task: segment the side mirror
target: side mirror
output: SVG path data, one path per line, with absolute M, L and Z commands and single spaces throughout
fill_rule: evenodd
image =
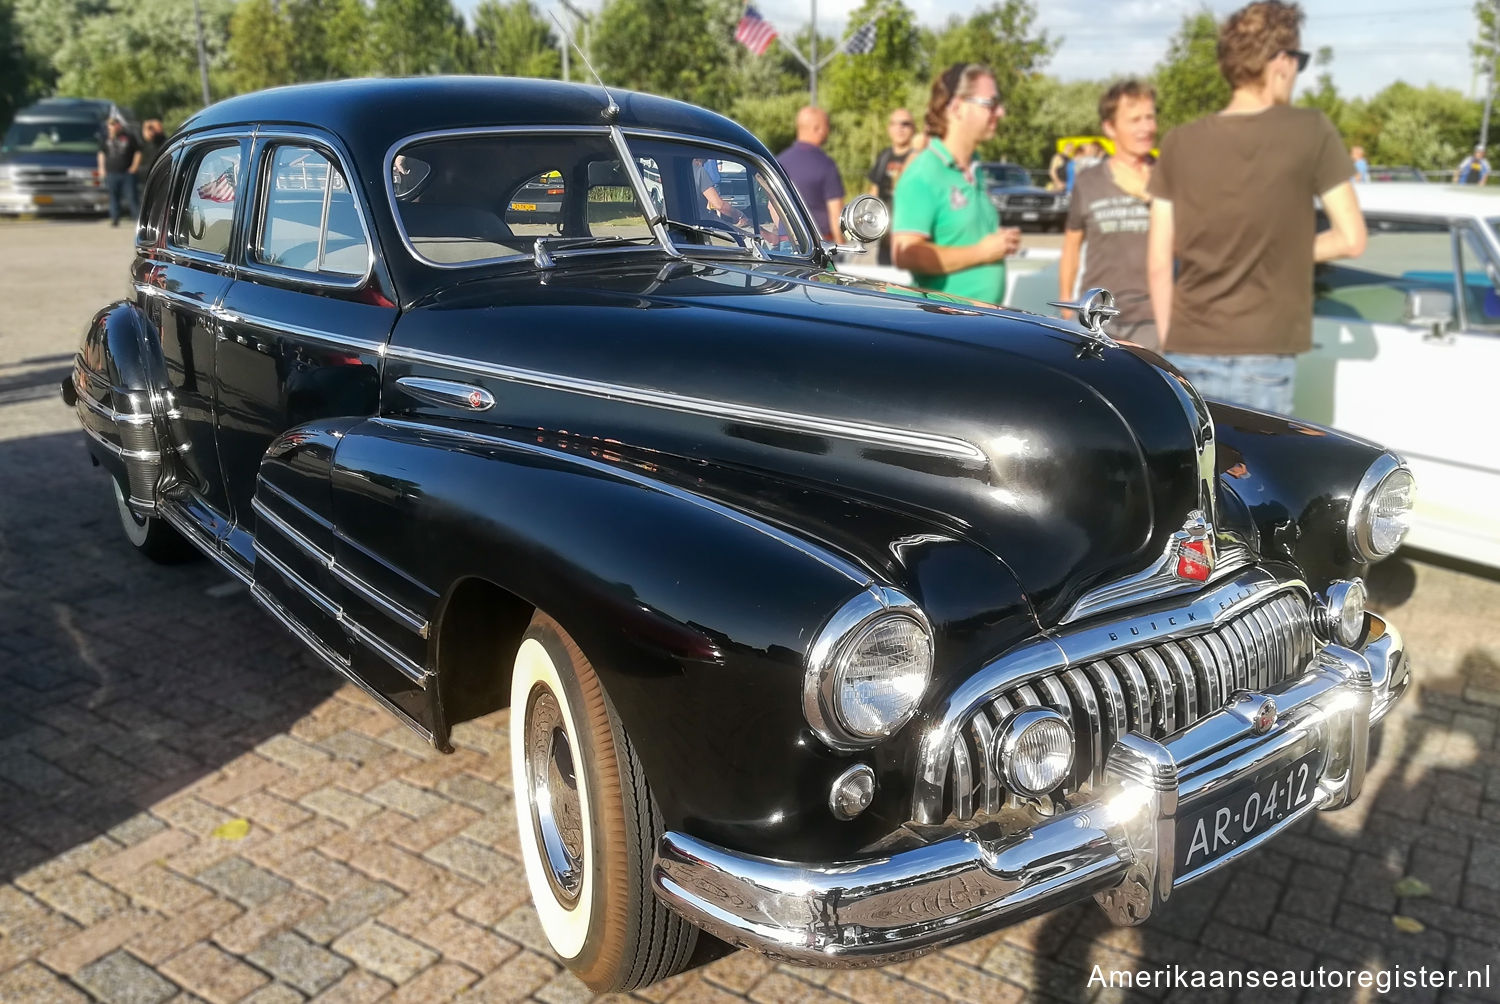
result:
M 1450 291 L 1430 289 L 1408 289 L 1403 319 L 1405 323 L 1430 329 L 1433 334 L 1439 337 L 1452 325 L 1456 317 L 1454 297 Z
M 890 211 L 880 199 L 871 195 L 865 194 L 857 197 L 844 206 L 840 220 L 843 231 L 864 244 L 876 242 L 888 232 L 890 224 Z

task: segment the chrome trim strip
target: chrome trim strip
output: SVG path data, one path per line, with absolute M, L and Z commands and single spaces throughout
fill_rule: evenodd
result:
M 856 566 L 835 554 L 816 547 L 784 530 L 702 496 L 696 495 L 662 481 L 647 478 L 626 468 L 601 462 L 578 454 L 550 449 L 531 443 L 416 421 L 379 416 L 369 421 L 379 425 L 454 438 L 547 457 L 592 470 L 656 491 L 715 513 L 791 547 L 848 579 L 862 589 L 875 585 L 872 577 Z
M 142 295 L 163 299 L 188 308 L 205 312 L 210 312 L 213 306 L 210 302 L 146 283 L 137 281 L 132 283 L 133 288 Z
M 489 391 L 477 385 L 454 381 L 404 375 L 395 381 L 396 385 L 418 399 L 443 407 L 451 407 L 473 412 L 489 411 L 495 405 L 495 399 Z
M 303 642 L 331 668 L 372 697 L 380 704 L 429 742 L 435 744 L 435 737 L 407 713 L 353 672 L 351 664 L 330 649 L 265 590 L 258 586 L 251 586 L 251 596 L 296 637 Z
M 330 560 L 330 571 L 344 585 L 367 602 L 424 640 L 429 639 L 430 623 L 380 592 L 336 560 Z
M 232 562 L 220 552 L 217 539 L 209 537 L 199 524 L 180 511 L 176 503 L 169 500 L 163 500 L 158 506 L 158 513 L 191 543 L 235 578 L 247 586 L 253 587 L 253 580 L 247 572 Z
M 76 401 L 95 413 L 117 425 L 149 425 L 152 420 L 151 414 L 118 412 L 96 400 L 87 392 L 87 387 L 80 374 L 75 370 L 72 381 L 76 396 Z
M 334 560 L 333 556 L 274 513 L 258 496 L 252 499 L 252 509 L 260 519 L 265 521 L 325 567 L 332 567 Z
M 255 315 L 232 312 L 216 305 L 208 311 L 217 319 L 226 324 L 241 324 L 258 328 L 279 334 L 288 334 L 305 339 L 384 356 L 387 342 L 344 335 L 299 325 L 282 320 L 274 320 Z
M 853 421 L 813 417 L 641 388 L 500 365 L 399 346 L 390 346 L 387 358 L 466 372 L 535 387 L 766 427 L 780 430 L 835 437 L 973 464 L 988 463 L 988 456 L 975 444 L 948 436 Z
M 296 509 L 300 514 L 333 533 L 334 528 L 331 522 L 307 506 L 273 483 L 257 477 L 257 492 L 263 488 L 275 495 L 282 501 Z
M 430 673 L 388 645 L 384 640 L 354 619 L 339 605 L 281 561 L 258 540 L 254 544 L 257 560 L 263 559 L 293 586 L 301 591 L 327 615 L 334 619 L 353 638 L 365 646 L 419 686 L 426 689 Z

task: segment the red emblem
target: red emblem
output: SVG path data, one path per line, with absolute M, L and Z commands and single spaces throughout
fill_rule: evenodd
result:
M 472 390 L 468 398 L 468 402 L 470 407 L 477 410 L 483 409 L 485 404 L 484 396 L 481 390 Z
M 1265 734 L 1277 722 L 1277 708 L 1274 700 L 1267 698 L 1258 710 L 1252 722 L 1252 728 L 1255 734 Z
M 1208 540 L 1204 538 L 1183 541 L 1178 550 L 1178 558 L 1175 573 L 1179 578 L 1195 581 L 1207 581 L 1213 567 L 1213 559 Z

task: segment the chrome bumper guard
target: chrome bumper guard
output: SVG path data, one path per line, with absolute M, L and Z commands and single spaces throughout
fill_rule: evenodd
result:
M 1364 781 L 1371 729 L 1406 691 L 1410 678 L 1401 637 L 1394 628 L 1372 613 L 1368 639 L 1359 651 L 1331 645 L 1314 657 L 1305 674 L 1264 694 L 1239 693 L 1226 707 L 1160 742 L 1130 734 L 1113 747 L 1096 800 L 1053 816 L 1021 834 L 986 840 L 970 830 L 885 857 L 828 864 L 793 863 L 726 850 L 674 830 L 662 836 L 653 869 L 656 891 L 675 911 L 723 940 L 799 964 L 844 967 L 884 964 L 974 936 L 1092 895 L 1116 924 L 1142 924 L 1174 890 L 1250 852 L 1315 809 L 1340 809 L 1358 798 Z M 1210 802 L 1227 787 L 1317 749 L 1325 751 L 1315 793 L 1308 803 L 1209 864 L 1175 875 L 1178 812 Z M 1271 727 L 1257 732 L 1255 714 L 1269 696 L 1279 710 Z

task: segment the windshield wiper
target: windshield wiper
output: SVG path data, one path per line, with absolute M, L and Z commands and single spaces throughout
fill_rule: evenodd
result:
M 536 267 L 546 270 L 554 267 L 555 261 L 552 252 L 559 250 L 570 250 L 578 248 L 637 243 L 644 241 L 655 243 L 655 239 L 651 237 L 595 236 L 542 236 L 535 239 L 533 256 Z
M 662 222 L 667 226 L 712 237 L 733 239 L 743 250 L 748 250 L 759 260 L 769 260 L 759 242 L 751 238 L 736 228 L 728 227 L 722 229 L 674 220 L 663 217 Z

